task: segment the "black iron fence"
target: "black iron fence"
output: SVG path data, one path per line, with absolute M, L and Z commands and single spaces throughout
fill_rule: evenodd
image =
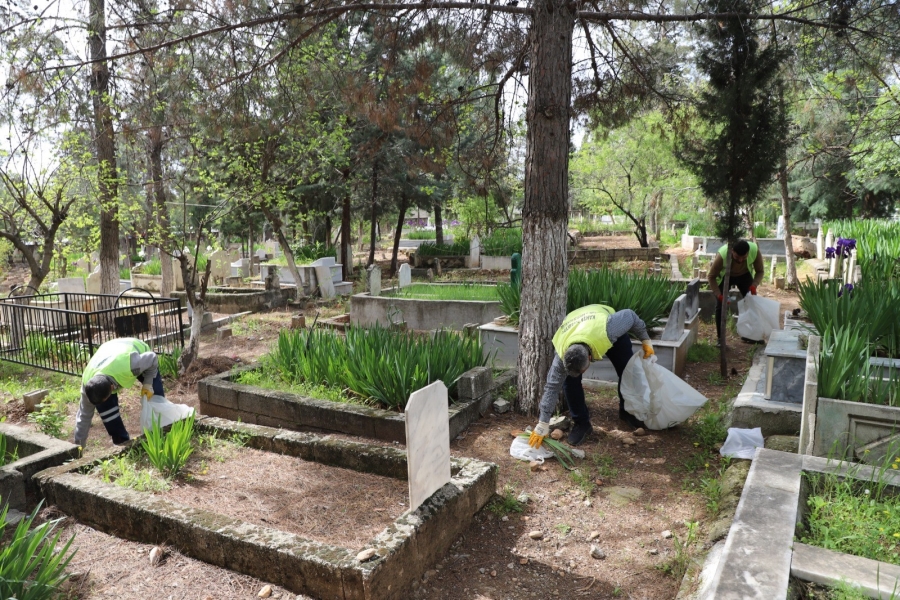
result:
M 0 299 L 0 359 L 44 369 L 80 376 L 90 358 L 102 343 L 120 337 L 132 337 L 144 340 L 157 354 L 175 356 L 185 347 L 181 304 L 179 299 L 153 297 L 148 291 L 132 289 L 116 295 L 77 293 L 55 293 L 15 296 Z

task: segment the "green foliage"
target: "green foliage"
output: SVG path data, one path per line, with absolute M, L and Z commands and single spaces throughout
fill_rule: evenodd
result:
M 476 366 L 484 366 L 487 362 L 479 340 L 460 336 L 453 332 L 440 331 L 431 336 L 424 336 L 408 331 L 397 331 L 377 325 L 371 328 L 351 327 L 346 330 L 344 338 L 332 330 L 282 330 L 277 343 L 267 358 L 287 382 L 299 381 L 349 389 L 363 398 L 371 398 L 390 408 L 402 411 L 411 393 L 437 380 L 442 380 L 450 388 L 462 373 Z
M 451 244 L 438 244 L 435 242 L 424 241 L 416 250 L 416 254 L 423 256 L 465 256 L 469 255 L 470 249 L 470 241 L 466 238 L 459 238 L 454 240 Z
M 828 329 L 822 337 L 822 345 L 817 365 L 818 394 L 823 397 L 873 404 L 893 406 L 900 406 L 900 369 L 873 365 L 871 358 L 875 351 L 875 346 L 866 339 L 865 334 L 850 327 L 836 329 Z
M 57 597 L 59 586 L 69 577 L 64 571 L 76 552 L 69 549 L 75 539 L 73 535 L 57 552 L 61 532 L 56 530 L 63 519 L 57 519 L 35 526 L 35 520 L 40 507 L 40 503 L 30 515 L 21 520 L 12 534 L 0 549 L 0 597 L 21 600 L 49 600 Z M 0 538 L 7 540 L 6 534 L 8 506 L 4 505 L 0 515 Z
M 119 270 L 119 279 L 122 280 L 130 280 L 131 278 L 131 271 L 132 270 L 127 267 L 121 267 Z
M 90 358 L 88 349 L 75 342 L 63 342 L 42 333 L 35 332 L 27 335 L 24 344 L 26 353 L 35 361 L 46 363 L 71 363 L 77 365 L 85 365 Z
M 688 362 L 714 362 L 718 360 L 719 356 L 719 349 L 714 345 L 702 340 L 698 340 L 689 348 L 687 356 Z
M 510 228 L 508 229 L 495 229 L 492 233 L 481 240 L 481 254 L 488 256 L 510 256 L 514 253 L 522 253 L 523 242 L 521 228 Z
M 514 489 L 507 484 L 503 489 L 501 493 L 496 494 L 494 498 L 488 506 L 488 509 L 497 516 L 504 516 L 513 513 L 520 513 L 524 511 L 525 505 L 517 499 Z
M 511 326 L 518 326 L 519 322 L 521 301 L 521 290 L 519 284 L 498 283 L 497 288 L 497 294 L 500 300 L 500 309 L 507 318 L 508 322 Z
M 436 239 L 436 230 L 417 229 L 410 231 L 406 233 L 406 239 L 415 240 L 432 240 Z
M 131 453 L 125 455 L 120 455 L 101 461 L 97 467 L 100 476 L 106 483 L 114 483 L 119 486 L 143 492 L 160 492 L 169 490 L 169 483 L 154 470 L 139 468 L 138 459 Z
M 631 309 L 643 320 L 649 329 L 660 324 L 661 319 L 668 316 L 674 301 L 682 292 L 679 288 L 670 284 L 667 278 L 654 275 L 642 275 L 609 269 L 589 270 L 574 269 L 569 276 L 567 299 L 567 313 L 590 304 L 604 304 L 610 306 L 616 310 Z
M 728 401 L 724 398 L 716 402 L 709 401 L 695 414 L 691 421 L 691 431 L 693 440 L 703 449 L 710 451 L 715 450 L 717 445 L 725 441 L 727 434 L 726 420 L 729 407 Z M 730 395 L 726 393 L 724 397 Z
M 848 219 L 823 223 L 823 230 L 831 229 L 837 237 L 855 239 L 857 244 L 857 258 L 863 274 L 863 279 L 869 281 L 887 281 L 900 279 L 900 221 L 872 219 Z
M 678 534 L 674 535 L 674 546 L 675 554 L 672 559 L 659 567 L 662 571 L 671 576 L 677 581 L 682 580 L 692 558 L 699 528 L 699 523 L 695 521 L 686 521 L 685 523 L 687 530 L 683 539 Z
M 586 497 L 591 496 L 594 491 L 596 486 L 590 472 L 584 472 L 580 469 L 574 469 L 569 473 L 569 477 L 573 484 L 580 489 L 581 493 Z
M 141 274 L 158 276 L 162 274 L 162 265 L 159 257 L 153 257 L 148 261 L 141 264 L 133 269 L 133 272 L 139 273 Z
M 754 237 L 759 238 L 769 238 L 772 232 L 765 224 L 761 224 L 757 225 L 754 225 L 753 232 Z
M 615 478 L 618 474 L 618 470 L 614 465 L 614 461 L 612 456 L 597 453 L 592 455 L 592 461 L 599 477 L 605 480 Z
M 56 438 L 63 438 L 64 428 L 68 417 L 67 410 L 64 402 L 54 401 L 49 398 L 39 405 L 39 408 L 28 416 L 28 421 L 34 423 L 43 434 Z
M 335 256 L 336 252 L 334 247 L 321 242 L 315 242 L 317 243 L 300 246 L 293 249 L 295 261 L 296 264 L 301 264 L 313 262 L 321 258 Z
M 462 222 L 464 237 L 468 238 L 474 232 L 481 236 L 501 220 L 501 210 L 493 196 L 488 195 L 483 197 L 469 196 L 453 199 L 448 202 L 447 208 Z M 467 248 L 465 254 L 469 254 Z
M 162 353 L 158 355 L 159 365 L 159 371 L 162 377 L 175 379 L 178 375 L 178 361 L 182 353 L 182 348 L 177 346 L 176 346 L 171 354 L 166 354 Z
M 0 467 L 1 467 L 14 462 L 18 460 L 18 447 L 8 448 L 8 439 L 6 435 L 0 433 Z
M 395 295 L 402 298 L 437 300 L 498 301 L 497 286 L 473 283 L 455 284 L 437 284 L 415 283 L 399 290 Z
M 583 235 L 587 235 L 599 233 L 610 233 L 625 234 L 633 231 L 634 227 L 632 222 L 624 220 L 620 222 L 607 223 L 593 216 L 587 217 L 576 217 L 570 220 L 567 225 L 568 229 L 577 231 Z
M 322 384 L 316 384 L 305 381 L 286 380 L 283 373 L 273 363 L 270 357 L 263 357 L 260 362 L 262 367 L 257 370 L 249 370 L 240 372 L 233 380 L 237 383 L 269 389 L 283 390 L 303 396 L 328 400 L 334 402 L 352 402 L 359 398 L 348 393 L 345 389 L 338 386 L 330 386 Z
M 193 411 L 188 418 L 177 421 L 171 425 L 170 431 L 164 435 L 159 425 L 159 420 L 154 418 L 152 429 L 144 431 L 142 446 L 153 466 L 166 476 L 172 478 L 176 476 L 184 466 L 194 450 L 192 443 L 193 430 L 195 417 Z

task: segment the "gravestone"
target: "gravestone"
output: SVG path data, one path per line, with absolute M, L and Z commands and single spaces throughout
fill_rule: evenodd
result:
M 825 237 L 825 248 L 829 248 L 834 247 L 834 234 L 832 229 L 829 229 Z
M 685 324 L 685 315 L 686 295 L 682 293 L 673 303 L 671 311 L 660 339 L 664 341 L 679 341 L 684 332 Z
M 410 395 L 405 411 L 406 441 L 408 460 L 408 475 L 410 496 L 409 511 L 413 512 L 427 499 L 451 480 L 451 471 L 449 441 L 448 395 L 446 386 L 439 380 Z
M 225 278 L 230 277 L 230 260 L 225 250 L 216 250 L 209 255 L 208 259 L 210 262 L 210 276 L 212 281 L 218 283 L 224 282 Z
M 816 246 L 816 256 L 817 260 L 824 260 L 824 238 L 822 230 L 820 225 L 817 233 Z
M 470 249 L 467 268 L 476 268 L 480 267 L 480 239 L 476 234 L 470 241 Z
M 267 240 L 264 244 L 264 246 L 266 253 L 272 255 L 273 257 L 281 255 L 281 251 L 280 244 L 275 240 Z
M 699 310 L 700 279 L 696 278 L 687 284 L 685 295 L 685 314 L 688 319 L 692 318 Z
M 254 252 L 254 258 L 255 258 L 259 261 L 265 260 L 267 257 L 268 251 L 264 248 L 260 248 Z
M 380 296 L 381 288 L 381 268 L 373 264 L 367 268 L 367 290 L 371 296 Z
M 777 262 L 777 256 L 773 255 L 771 260 L 770 275 L 770 283 L 774 284 L 776 274 Z
M 405 263 L 400 266 L 398 273 L 398 287 L 402 289 L 410 285 L 411 283 L 411 273 L 410 268 L 408 263 Z
M 691 262 L 692 269 L 698 269 L 699 267 L 699 260 L 697 256 L 696 255 L 692 255 L 692 264 Z
M 100 294 L 102 290 L 101 277 L 101 267 L 98 265 L 87 277 L 86 291 L 90 294 Z
M 326 266 L 316 266 L 314 267 L 320 294 L 324 298 L 329 299 L 335 297 L 335 289 L 332 279 L 330 267 Z
M 63 278 L 58 280 L 58 286 L 57 291 L 61 293 L 85 293 L 85 281 L 80 277 L 76 277 L 74 278 Z
M 776 232 L 776 236 L 780 239 L 784 239 L 785 229 L 785 224 L 784 215 L 779 215 L 777 221 Z

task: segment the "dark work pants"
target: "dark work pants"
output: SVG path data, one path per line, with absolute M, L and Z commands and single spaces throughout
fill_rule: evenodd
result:
M 749 272 L 742 275 L 736 276 L 732 275 L 729 281 L 729 288 L 737 287 L 743 298 L 749 293 L 749 289 L 753 282 L 753 277 Z M 717 299 L 715 315 L 715 320 L 717 331 L 717 339 L 719 339 L 721 332 L 722 301 Z M 722 292 L 723 298 L 727 297 L 728 291 L 723 289 L 724 277 L 718 283 L 719 287 Z
M 586 422 L 590 420 L 589 411 L 586 404 L 584 390 L 582 384 L 582 375 L 575 377 L 567 376 L 564 382 L 564 393 L 571 417 L 575 423 Z M 633 354 L 633 350 L 630 336 L 626 335 L 620 336 L 604 356 L 613 364 L 619 380 Z M 624 403 L 619 386 L 620 410 L 624 410 Z
M 130 438 L 120 414 L 118 394 L 113 392 L 106 401 L 100 404 L 96 405 L 96 409 L 104 425 L 114 444 L 119 444 L 128 441 Z M 155 395 L 164 396 L 164 390 L 161 376 L 158 372 L 152 383 L 152 388 Z M 138 380 L 143 383 L 143 377 L 139 375 Z

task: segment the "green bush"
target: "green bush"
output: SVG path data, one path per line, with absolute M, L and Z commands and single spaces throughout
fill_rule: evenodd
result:
M 406 233 L 406 239 L 415 240 L 431 240 L 436 239 L 436 230 L 415 229 L 410 231 Z
M 317 243 L 300 246 L 293 249 L 295 261 L 296 264 L 302 264 L 309 263 L 324 257 L 334 257 L 336 252 L 334 247 L 318 241 Z
M 162 353 L 158 355 L 159 365 L 159 371 L 162 377 L 167 378 L 177 378 L 178 374 L 178 361 L 182 353 L 182 348 L 176 346 L 171 354 L 166 354 Z
M 509 229 L 500 229 L 494 230 L 492 234 L 484 238 L 481 242 L 481 254 L 488 256 L 510 256 L 514 253 L 522 254 L 523 241 L 521 228 L 511 228 Z
M 470 243 L 468 239 L 464 238 L 460 238 L 449 244 L 437 244 L 433 242 L 423 242 L 416 250 L 416 254 L 423 256 L 465 256 L 469 254 L 470 250 Z
M 195 417 L 193 411 L 188 418 L 179 420 L 172 424 L 170 430 L 167 434 L 163 434 L 158 420 L 154 418 L 152 429 L 144 431 L 142 446 L 149 459 L 156 469 L 169 478 L 175 477 L 184 466 L 194 450 L 192 443 L 193 429 Z
M 58 588 L 68 577 L 65 570 L 75 553 L 70 549 L 74 536 L 67 541 L 59 551 L 55 551 L 60 539 L 60 531 L 54 532 L 63 519 L 58 519 L 34 526 L 34 522 L 41 505 L 39 504 L 30 515 L 20 521 L 10 539 L 0 549 L 0 597 L 9 599 L 26 600 L 42 600 L 56 598 Z M 0 538 L 5 539 L 8 507 L 4 506 L 0 514 Z
M 413 332 L 388 329 L 378 325 L 370 328 L 349 327 L 344 338 L 332 330 L 282 330 L 277 343 L 267 358 L 287 382 L 298 381 L 349 389 L 363 398 L 371 398 L 392 409 L 403 410 L 411 393 L 437 380 L 443 380 L 449 389 L 462 373 L 474 367 L 487 364 L 479 340 L 460 336 L 452 332 L 440 331 L 431 336 L 423 336 Z
M 40 408 L 28 416 L 28 421 L 34 423 L 43 434 L 56 438 L 63 438 L 63 429 L 67 420 L 67 410 L 64 402 L 52 401 L 44 401 L 40 406 Z

